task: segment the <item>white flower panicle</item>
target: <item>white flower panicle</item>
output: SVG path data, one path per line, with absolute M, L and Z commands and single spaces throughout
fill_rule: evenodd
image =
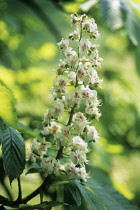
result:
M 93 42 L 100 37 L 97 25 L 92 17 L 90 20 L 85 14 L 80 17 L 76 13 L 71 15 L 72 26 L 77 27 L 69 35 L 69 39 L 62 39 L 58 44 L 59 49 L 63 57 L 58 64 L 57 75 L 53 82 L 53 86 L 50 90 L 52 95 L 53 103 L 51 107 L 45 111 L 43 122 L 43 129 L 41 132 L 43 136 L 43 141 L 39 142 L 34 138 L 33 143 L 28 160 L 39 165 L 40 169 L 44 174 L 44 176 L 48 176 L 52 174 L 56 176 L 61 174 L 66 175 L 69 179 L 76 178 L 86 181 L 89 176 L 85 168 L 85 164 L 89 162 L 87 159 L 87 153 L 91 150 L 88 148 L 90 142 L 94 142 L 99 139 L 99 135 L 95 127 L 91 124 L 93 119 L 99 120 L 101 114 L 98 107 L 100 106 L 100 101 L 97 96 L 97 88 L 100 88 L 103 80 L 99 78 L 99 76 L 96 67 L 100 67 L 103 59 L 99 57 L 99 50 L 98 52 L 99 45 Z

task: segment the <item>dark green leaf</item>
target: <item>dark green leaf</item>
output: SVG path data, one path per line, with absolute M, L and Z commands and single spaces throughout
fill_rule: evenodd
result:
M 92 209 L 97 210 L 105 210 L 105 209 L 102 203 L 102 200 L 98 198 L 94 193 L 93 195 L 93 192 L 89 190 L 84 186 L 81 184 L 79 180 L 73 180 L 70 182 L 74 184 L 73 185 L 75 184 L 79 190 L 81 194 L 86 201 Z
M 76 182 L 70 181 L 69 187 L 70 193 L 71 191 L 72 196 L 76 202 L 76 203 L 78 207 L 81 206 L 81 195 L 79 190 L 76 184 L 74 183 Z
M 25 164 L 25 148 L 24 141 L 21 135 L 11 127 L 9 126 L 8 125 L 4 132 L 2 143 L 2 151 L 3 165 L 6 172 L 10 180 L 10 184 L 15 178 L 19 177 L 22 172 L 23 172 Z
M 135 56 L 136 68 L 139 75 L 140 75 L 140 47 L 138 47 L 135 52 Z
M 0 117 L 0 146 L 3 138 L 3 135 L 5 127 L 5 125 L 2 119 Z
M 100 3 L 99 8 L 101 13 L 102 19 L 111 30 L 118 29 L 122 27 L 124 23 L 123 22 L 123 17 L 121 5 L 121 0 L 101 0 Z

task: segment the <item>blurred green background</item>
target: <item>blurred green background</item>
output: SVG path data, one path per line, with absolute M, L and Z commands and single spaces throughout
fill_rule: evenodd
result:
M 62 37 L 67 38 L 69 33 L 72 31 L 70 20 L 70 14 L 74 12 L 81 14 L 85 13 L 90 17 L 94 17 L 98 25 L 102 37 L 97 41 L 100 45 L 100 55 L 104 60 L 101 69 L 98 69 L 100 77 L 104 79 L 103 87 L 99 92 L 99 98 L 102 99 L 103 104 L 100 108 L 103 115 L 98 122 L 93 122 L 99 131 L 101 136 L 100 141 L 92 145 L 93 152 L 90 153 L 90 163 L 95 166 L 100 168 L 107 172 L 115 188 L 128 198 L 140 206 L 140 127 L 140 81 L 139 77 L 140 73 L 140 8 L 139 0 L 132 1 L 108 0 L 100 0 L 102 1 L 92 0 L 88 1 L 82 0 L 14 0 L 0 0 L 0 79 L 12 90 L 17 101 L 17 111 L 20 123 L 30 127 L 34 132 L 39 133 L 44 112 L 51 103 L 49 99 L 49 89 L 52 85 L 52 82 L 55 77 L 55 71 L 52 71 L 57 68 L 60 56 L 56 43 L 60 41 Z M 24 195 L 36 187 L 40 181 L 37 176 L 27 175 L 23 180 Z M 24 134 L 27 144 L 28 149 L 31 139 L 28 134 Z M 13 183 L 13 196 L 16 196 L 16 187 Z M 4 195 L 7 192 L 0 185 L 0 190 Z

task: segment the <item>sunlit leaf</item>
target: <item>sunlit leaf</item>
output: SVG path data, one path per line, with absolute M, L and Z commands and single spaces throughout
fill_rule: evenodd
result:
M 99 7 L 101 14 L 103 22 L 105 22 L 108 27 L 113 30 L 116 29 L 118 29 L 122 27 L 124 23 L 123 22 L 123 18 L 121 6 L 121 0 L 101 0 L 99 6 Z
M 83 12 L 86 12 L 90 10 L 90 8 L 94 6 L 98 1 L 99 0 L 91 0 L 87 1 L 84 1 L 86 2 L 82 3 L 80 7 Z
M 15 99 L 13 95 L 9 89 L 7 88 L 0 82 L 0 118 L 1 118 L 7 123 L 12 126 L 12 127 L 17 128 L 17 117 L 15 107 Z
M 140 19 L 133 9 L 129 6 L 127 4 L 127 12 L 126 21 L 125 23 L 127 32 L 130 39 L 135 46 L 140 45 Z

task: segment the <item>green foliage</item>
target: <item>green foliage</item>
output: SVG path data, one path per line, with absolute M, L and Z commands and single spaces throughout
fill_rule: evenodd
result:
M 10 182 L 11 184 L 14 179 L 19 177 L 23 171 L 25 166 L 25 148 L 24 141 L 20 134 L 11 127 L 9 126 L 7 126 L 5 130 L 4 130 L 2 142 L 2 151 L 3 165 L 6 172 L 10 180 Z
M 109 28 L 113 30 L 118 29 L 125 25 L 125 26 L 128 36 L 132 42 L 135 46 L 140 45 L 139 36 L 140 38 L 140 19 L 131 6 L 126 1 L 122 0 L 113 1 L 109 0 L 101 0 L 99 5 L 101 14 L 103 20 Z M 135 7 L 137 5 L 137 8 L 139 8 L 139 5 L 135 3 Z
M 12 127 L 17 128 L 17 117 L 15 109 L 15 99 L 13 95 L 9 89 L 4 85 L 0 83 L 0 118 L 1 118 L 7 123 L 12 126 Z
M 91 171 L 92 176 L 86 183 L 82 183 L 81 184 L 79 180 L 71 180 L 69 186 L 70 191 L 72 195 L 78 206 L 81 206 L 81 198 L 83 197 L 92 209 L 97 210 L 121 210 L 127 210 L 125 209 L 132 210 L 130 209 L 138 210 L 138 207 L 134 205 L 127 199 L 113 188 L 107 176 L 108 175 L 103 174 L 103 171 L 100 170 L 90 166 L 87 166 L 87 167 L 90 173 Z M 93 178 L 93 173 L 97 175 Z M 104 179 L 101 178 L 104 177 Z
M 115 30 L 120 28 L 124 25 L 123 18 L 123 14 L 122 16 L 123 12 L 121 6 L 122 1 L 120 0 L 115 1 L 109 0 L 101 0 L 99 6 L 100 11 L 101 13 L 102 19 L 111 30 Z
M 78 207 L 81 206 L 81 195 L 79 190 L 75 182 L 77 181 L 73 180 L 71 181 L 70 182 L 69 189 L 71 193 L 74 200 L 75 200 Z
M 45 12 L 49 17 L 57 28 L 64 36 L 69 27 L 67 20 L 70 16 L 58 10 L 65 10 L 64 4 L 69 4 L 69 9 L 67 6 L 67 12 L 70 12 L 70 8 L 82 14 L 82 10 L 81 3 L 88 5 L 86 12 L 98 22 L 101 32 L 101 55 L 104 59 L 103 68 L 104 87 L 100 94 L 103 100 L 102 113 L 102 117 L 100 121 L 97 125 L 101 131 L 101 136 L 107 139 L 105 144 L 102 138 L 97 144 L 92 146 L 93 152 L 89 158 L 91 163 L 100 168 L 89 168 L 91 177 L 87 182 L 85 186 L 75 182 L 68 186 L 79 208 L 84 209 L 88 208 L 83 201 L 83 194 L 89 203 L 99 208 L 95 204 L 96 199 L 101 200 L 105 208 L 110 210 L 123 209 L 138 209 L 115 190 L 112 187 L 109 175 L 106 171 L 110 172 L 111 178 L 116 186 L 120 181 L 120 186 L 119 190 L 125 195 L 139 204 L 139 199 L 140 193 L 138 180 L 139 178 L 139 167 L 138 156 L 135 156 L 140 146 L 139 142 L 140 136 L 139 122 L 140 117 L 139 108 L 139 79 L 136 74 L 132 54 L 134 52 L 136 56 L 137 72 L 140 73 L 140 49 L 135 47 L 140 44 L 140 23 L 139 16 L 140 6 L 139 1 L 132 1 L 118 0 L 115 7 L 116 1 L 107 0 L 95 1 L 84 1 L 64 1 L 35 1 Z M 41 140 L 36 124 L 41 120 L 42 114 L 48 105 L 47 100 L 48 94 L 47 89 L 51 86 L 50 79 L 52 72 L 50 74 L 50 69 L 55 68 L 55 61 L 57 54 L 57 50 L 53 47 L 55 35 L 49 29 L 49 21 L 41 22 L 37 12 L 33 13 L 31 8 L 20 1 L 13 0 L 7 1 L 3 0 L 1 4 L 2 14 L 4 14 L 0 22 L 1 33 L 0 72 L 1 78 L 14 93 L 18 99 L 17 106 L 20 124 L 18 126 L 24 131 L 23 135 L 26 140 L 37 136 Z M 17 119 L 15 111 L 15 100 L 10 90 L 2 83 L 0 83 L 0 116 L 4 121 L 0 120 L 0 143 L 3 142 L 3 135 L 6 123 L 15 128 L 17 128 Z M 5 157 L 8 159 L 9 163 L 5 161 L 4 165 L 8 168 L 11 162 L 15 166 L 16 163 L 20 164 L 21 159 L 17 162 L 16 158 L 9 160 L 11 150 L 17 158 L 22 152 L 19 142 L 20 141 L 16 131 L 12 131 L 15 140 L 17 141 L 12 140 L 12 136 L 5 141 Z M 57 184 L 48 192 L 49 198 L 56 199 L 56 193 L 62 198 L 63 193 Z M 10 175 L 12 179 L 19 176 L 23 169 L 16 170 L 16 175 L 12 167 L 11 172 L 7 169 Z M 0 182 L 4 181 L 5 176 L 1 160 L 0 163 Z M 0 196 L 0 203 L 6 205 L 7 199 Z M 39 170 L 28 169 L 30 170 L 26 173 L 39 172 Z M 95 201 L 88 197 L 90 193 L 94 195 Z M 29 189 L 30 180 L 24 183 Z M 106 30 L 105 24 L 113 31 Z M 76 10 L 73 4 L 77 4 Z M 118 146 L 123 149 L 117 150 Z M 11 143 L 15 143 L 10 148 Z M 81 9 L 78 10 L 78 4 Z M 6 194 L 3 189 L 2 193 Z M 8 147 L 8 155 L 6 152 Z M 27 206 L 19 206 L 23 208 Z M 128 195 L 131 191 L 131 196 Z M 35 182 L 34 185 L 38 187 Z M 127 189 L 125 193 L 125 186 Z M 136 170 L 136 164 L 138 169 Z

